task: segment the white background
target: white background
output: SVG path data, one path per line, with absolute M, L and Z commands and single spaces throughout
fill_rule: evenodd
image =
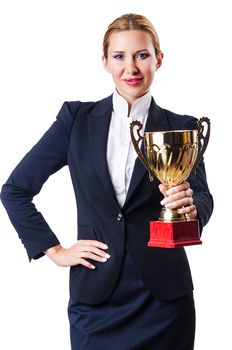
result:
M 140 13 L 148 17 L 154 24 L 159 34 L 164 57 L 163 65 L 157 74 L 152 87 L 153 96 L 159 105 L 170 110 L 200 117 L 204 115 L 211 119 L 212 131 L 210 143 L 205 155 L 209 186 L 215 200 L 215 210 L 210 222 L 205 228 L 203 236 L 203 245 L 187 248 L 195 286 L 195 298 L 197 313 L 196 350 L 232 349 L 231 330 L 231 263 L 232 227 L 230 198 L 231 194 L 231 147 L 230 143 L 231 131 L 231 34 L 232 30 L 229 0 L 211 1 L 198 0 L 136 1 L 125 0 L 121 1 L 100 0 L 96 1 L 58 0 L 6 0 L 0 0 L 0 127 L 1 133 L 0 142 L 1 162 L 0 183 L 3 184 L 17 163 L 53 122 L 64 100 L 97 100 L 110 94 L 114 87 L 109 75 L 103 70 L 101 60 L 103 35 L 109 23 L 117 17 L 128 12 Z M 22 349 L 69 350 L 69 327 L 66 312 L 68 297 L 68 269 L 55 267 L 46 257 L 29 264 L 24 250 L 1 204 L 0 209 L 0 348 L 5 350 Z M 72 245 L 76 238 L 76 209 L 68 171 L 66 167 L 49 179 L 35 201 L 64 246 Z

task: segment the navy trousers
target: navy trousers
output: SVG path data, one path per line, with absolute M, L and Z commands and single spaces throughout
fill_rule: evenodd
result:
M 195 324 L 195 313 L 194 302 L 192 293 L 185 296 L 179 299 L 170 301 L 164 301 L 154 298 L 145 287 L 142 280 L 138 275 L 128 252 L 125 257 L 120 279 L 113 293 L 109 299 L 101 304 L 93 306 L 77 303 L 70 300 L 68 310 L 70 324 L 71 350 L 183 350 L 193 350 L 194 346 Z

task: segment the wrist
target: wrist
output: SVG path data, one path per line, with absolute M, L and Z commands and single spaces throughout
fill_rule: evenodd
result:
M 49 257 L 54 255 L 60 252 L 63 248 L 60 244 L 57 245 L 47 249 L 48 250 L 44 251 L 44 254 L 48 256 Z

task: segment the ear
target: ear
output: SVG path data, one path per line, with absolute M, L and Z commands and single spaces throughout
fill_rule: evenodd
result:
M 163 52 L 160 52 L 160 53 L 157 58 L 156 69 L 157 70 L 161 67 L 163 58 L 164 56 Z
M 111 73 L 108 63 L 108 59 L 103 55 L 102 58 L 103 66 L 105 70 L 109 73 Z

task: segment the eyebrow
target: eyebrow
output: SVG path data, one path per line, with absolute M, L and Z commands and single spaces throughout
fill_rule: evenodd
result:
M 113 53 L 125 53 L 125 51 L 117 50 L 113 51 L 111 52 Z M 147 49 L 142 49 L 135 52 L 138 53 L 146 51 L 150 51 Z

